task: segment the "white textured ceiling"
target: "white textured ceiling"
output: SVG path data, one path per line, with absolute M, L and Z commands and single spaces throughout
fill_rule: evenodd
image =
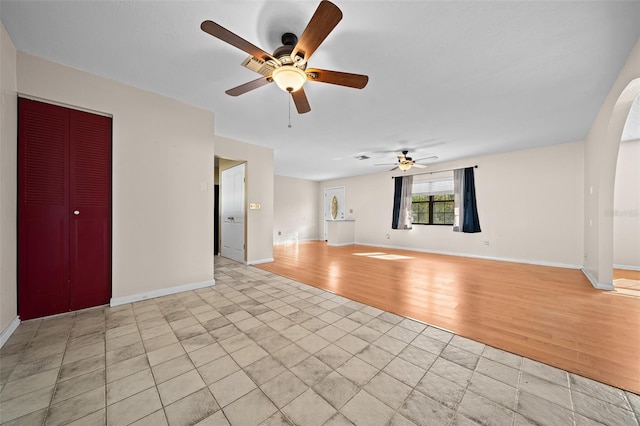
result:
M 239 64 L 248 55 L 200 31 L 200 22 L 210 18 L 266 51 L 272 51 L 280 45 L 280 34 L 290 31 L 300 35 L 319 2 L 310 1 L 0 1 L 0 17 L 19 50 L 196 105 L 216 112 L 216 134 L 275 149 L 275 174 L 318 180 L 383 171 L 373 164 L 393 162 L 399 150 L 409 148 L 414 158 L 438 155 L 439 162 L 583 139 L 640 33 L 640 1 L 335 1 L 345 16 L 309 61 L 312 67 L 366 74 L 371 78 L 366 89 L 358 90 L 312 82 L 305 86 L 312 111 L 299 116 L 292 107 L 292 128 L 288 128 L 288 95 L 272 84 L 236 98 L 225 95 L 225 90 L 259 77 Z M 373 157 L 368 160 L 354 159 L 359 153 Z

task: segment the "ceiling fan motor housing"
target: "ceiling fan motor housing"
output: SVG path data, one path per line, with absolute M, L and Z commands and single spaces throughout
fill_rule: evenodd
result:
M 283 65 L 291 65 L 295 63 L 291 57 L 291 53 L 294 47 L 295 46 L 289 45 L 284 45 L 279 47 L 273 52 L 273 56 Z
M 302 70 L 306 70 L 306 62 L 301 54 L 297 54 L 295 58 L 290 55 L 297 44 L 298 38 L 295 34 L 287 32 L 281 36 L 281 41 L 283 45 L 279 47 L 273 52 L 273 56 L 279 61 L 281 65 L 294 65 Z

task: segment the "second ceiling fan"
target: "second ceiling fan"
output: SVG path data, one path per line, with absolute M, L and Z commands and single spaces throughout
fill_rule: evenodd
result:
M 307 62 L 311 56 L 342 18 L 342 13 L 338 7 L 329 1 L 322 0 L 299 39 L 292 33 L 284 33 L 281 40 L 283 44 L 271 54 L 268 53 L 216 23 L 209 20 L 202 22 L 201 29 L 207 33 L 251 55 L 241 65 L 264 76 L 226 91 L 230 96 L 237 96 L 266 85 L 274 81 L 282 89 L 290 93 L 299 114 L 311 111 L 303 86 L 306 81 L 314 81 L 361 89 L 365 87 L 369 76 L 314 68 L 307 68 Z
M 432 156 L 419 159 L 415 160 L 408 156 L 409 150 L 403 150 L 401 155 L 396 158 L 398 159 L 397 163 L 383 164 L 374 164 L 377 166 L 395 166 L 389 171 L 393 171 L 399 169 L 403 171 L 406 171 L 413 167 L 420 168 L 425 168 L 429 166 L 417 163 L 417 161 L 433 160 L 437 160 L 439 158 L 436 156 Z

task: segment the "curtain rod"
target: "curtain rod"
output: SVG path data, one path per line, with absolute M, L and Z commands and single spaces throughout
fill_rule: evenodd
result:
M 431 174 L 445 172 L 449 171 L 453 171 L 457 169 L 462 169 L 467 168 L 469 167 L 458 167 L 460 168 L 450 169 L 446 169 L 434 171 L 425 172 L 417 173 L 412 174 L 412 176 L 419 175 Z M 402 177 L 400 176 L 392 176 L 391 178 Z M 478 168 L 478 165 L 474 165 L 473 168 Z

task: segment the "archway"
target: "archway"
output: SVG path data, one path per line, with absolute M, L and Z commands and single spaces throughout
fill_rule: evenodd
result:
M 587 169 L 585 211 L 585 273 L 595 287 L 609 290 L 613 290 L 613 220 L 614 188 L 618 155 L 622 133 L 633 102 L 640 94 L 640 78 L 635 77 L 621 92 L 611 110 L 605 130 L 600 137 L 594 135 L 587 149 Z
M 638 96 L 633 103 L 625 124 L 620 145 L 616 171 L 613 211 L 613 280 L 613 284 L 617 292 L 634 296 L 640 296 L 640 170 L 638 166 L 640 162 L 640 96 Z

